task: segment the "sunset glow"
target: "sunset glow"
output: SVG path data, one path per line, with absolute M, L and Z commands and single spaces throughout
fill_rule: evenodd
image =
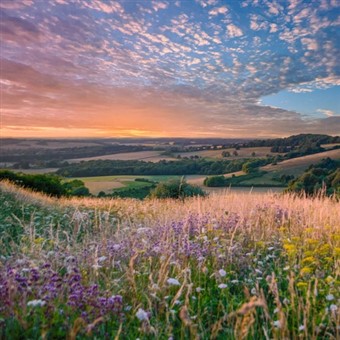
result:
M 1 26 L 1 104 L 1 137 L 129 137 L 133 136 L 226 137 L 278 137 L 301 133 L 319 133 L 336 134 L 340 132 L 339 22 L 340 2 L 336 0 L 304 1 L 294 0 L 285 1 L 255 0 L 232 1 L 214 0 L 122 1 L 78 0 L 2 0 L 0 4 Z

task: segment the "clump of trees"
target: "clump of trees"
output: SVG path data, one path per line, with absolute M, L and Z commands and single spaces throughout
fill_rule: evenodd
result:
M 304 192 L 309 195 L 315 194 L 321 190 L 324 190 L 327 195 L 335 195 L 340 198 L 340 161 L 327 158 L 315 165 L 310 166 L 303 174 L 290 182 L 287 190 L 293 192 Z
M 78 180 L 74 180 L 66 182 L 63 182 L 61 177 L 53 174 L 33 174 L 15 173 L 11 171 L 5 170 L 0 170 L 0 180 L 7 180 L 19 186 L 33 190 L 38 192 L 42 192 L 49 195 L 58 197 L 65 196 L 87 196 L 90 194 L 88 188 L 85 187 L 84 182 Z
M 151 191 L 150 196 L 152 198 L 168 198 L 183 199 L 187 197 L 200 196 L 206 196 L 205 192 L 199 187 L 188 184 L 185 180 L 181 179 L 182 180 L 176 179 L 172 179 L 166 182 L 162 182 L 158 183 L 156 187 Z
M 186 159 L 182 159 L 175 161 L 167 161 L 163 160 L 156 163 L 152 162 L 139 161 L 135 160 L 102 160 L 88 161 L 75 164 L 71 164 L 62 168 L 57 171 L 57 174 L 66 177 L 78 177 L 99 176 L 122 175 L 181 175 L 179 176 L 194 174 L 213 175 L 233 172 L 241 170 L 245 159 L 229 160 Z

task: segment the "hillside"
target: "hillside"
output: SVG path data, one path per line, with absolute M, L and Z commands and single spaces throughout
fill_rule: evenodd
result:
M 291 159 L 285 160 L 275 165 L 270 164 L 263 167 L 260 169 L 270 172 L 281 172 L 285 174 L 291 174 L 296 175 L 300 174 L 311 165 L 318 163 L 323 159 L 328 157 L 334 159 L 340 159 L 340 149 L 335 149 L 337 150 L 332 150 L 309 155 Z
M 195 198 L 182 201 L 174 200 L 70 199 L 51 198 L 16 187 L 3 182 L 0 186 L 1 255 L 0 260 L 0 318 L 1 322 L 0 337 L 14 339 L 27 338 L 34 339 L 41 338 L 42 334 L 48 338 L 104 338 L 127 339 L 172 338 L 215 339 L 266 338 L 336 338 L 338 321 L 337 304 L 339 293 L 336 277 L 339 270 L 340 242 L 339 237 L 340 203 L 325 197 L 303 198 L 294 195 L 238 194 L 213 195 L 207 198 Z

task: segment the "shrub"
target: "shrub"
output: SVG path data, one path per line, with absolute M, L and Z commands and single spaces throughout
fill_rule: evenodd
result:
M 197 196 L 205 196 L 204 191 L 200 187 L 191 185 L 182 179 L 181 180 L 175 179 L 171 179 L 170 181 L 164 182 L 159 183 L 154 190 L 151 191 L 150 196 L 153 198 L 181 198 Z

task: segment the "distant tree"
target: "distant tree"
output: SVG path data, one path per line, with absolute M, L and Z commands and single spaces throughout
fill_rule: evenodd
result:
M 224 157 L 230 157 L 230 152 L 228 151 L 223 151 L 222 153 L 222 157 L 226 158 Z
M 205 194 L 203 190 L 200 187 L 191 185 L 183 180 L 173 179 L 166 182 L 162 182 L 157 185 L 156 188 L 151 191 L 150 197 L 155 198 L 177 198 L 175 199 L 181 198 L 197 196 L 204 196 Z
M 253 151 L 251 154 L 252 157 L 255 157 L 256 155 L 255 151 L 254 153 Z
M 233 154 L 234 156 L 238 156 L 238 152 L 235 150 L 234 149 Z
M 223 187 L 226 185 L 226 181 L 224 176 L 223 175 L 221 176 L 213 176 L 205 178 L 204 183 L 205 186 L 210 187 Z

